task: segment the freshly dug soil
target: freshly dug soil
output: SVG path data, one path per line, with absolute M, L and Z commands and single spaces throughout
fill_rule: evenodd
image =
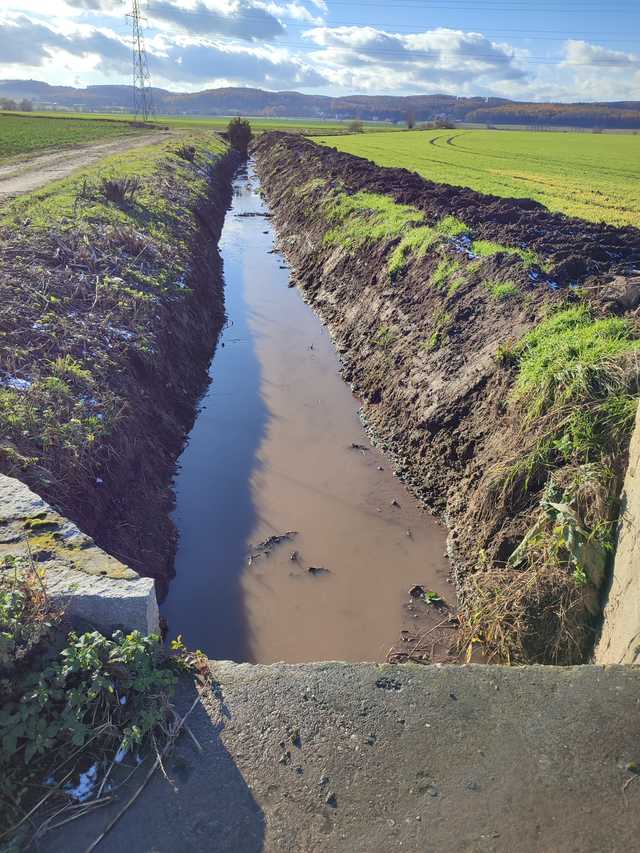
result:
M 468 189 L 434 184 L 407 170 L 381 168 L 366 160 L 338 152 L 293 135 L 271 133 L 262 135 L 253 148 L 257 167 L 294 280 L 330 330 L 342 360 L 343 374 L 363 403 L 362 414 L 374 438 L 396 459 L 398 475 L 436 512 L 443 513 L 450 530 L 448 549 L 459 585 L 468 572 L 482 566 L 502 566 L 528 529 L 530 510 L 539 503 L 539 484 L 531 483 L 530 494 L 518 505 L 487 504 L 485 474 L 507 454 L 513 433 L 507 402 L 515 371 L 499 358 L 500 348 L 519 339 L 549 311 L 571 300 L 575 285 L 588 288 L 590 301 L 602 312 L 626 313 L 640 304 L 640 287 L 628 275 L 640 258 L 640 232 L 630 227 L 618 229 L 552 214 L 532 200 L 490 198 Z M 324 239 L 330 228 L 325 205 L 329 192 L 336 189 L 351 194 L 362 190 L 389 195 L 397 202 L 417 207 L 431 226 L 451 213 L 471 226 L 473 237 L 536 251 L 548 272 L 529 273 L 514 255 L 500 253 L 484 260 L 481 269 L 467 266 L 463 282 L 452 293 L 429 284 L 440 258 L 435 252 L 411 260 L 403 274 L 392 280 L 388 271 L 388 257 L 398 241 L 382 240 L 351 249 Z M 487 280 L 510 281 L 519 289 L 516 298 L 497 299 L 487 287 Z M 544 659 L 544 652 L 534 652 L 531 659 Z
M 73 459 L 56 435 L 55 449 L 35 427 L 31 434 L 3 436 L 0 448 L 0 471 L 20 478 L 95 539 L 99 545 L 144 575 L 155 577 L 161 598 L 172 575 L 176 533 L 169 515 L 172 505 L 171 480 L 179 453 L 195 417 L 197 400 L 207 384 L 207 367 L 225 317 L 221 267 L 217 244 L 231 196 L 231 178 L 240 158 L 232 153 L 192 164 L 169 158 L 154 178 L 162 203 L 190 212 L 174 234 L 175 246 L 156 246 L 148 232 L 114 228 L 99 229 L 91 236 L 92 246 L 80 232 L 30 231 L 28 221 L 22 234 L 5 232 L 0 243 L 0 295 L 5 307 L 0 313 L 1 385 L 10 386 L 12 376 L 47 379 L 47 372 L 57 359 L 72 358 L 94 372 L 94 391 L 78 394 L 77 407 L 95 406 L 96 418 L 112 417 L 113 427 L 98 436 L 82 458 Z M 145 298 L 142 274 L 156 276 L 171 255 L 183 257 L 187 268 L 185 280 Z M 127 301 L 127 287 L 136 288 L 137 309 L 125 315 L 107 292 L 111 281 Z M 197 195 L 179 178 L 180 167 L 208 177 L 207 196 Z M 39 282 L 45 282 L 41 292 L 53 307 L 43 322 Z M 58 425 L 69 430 L 71 422 Z

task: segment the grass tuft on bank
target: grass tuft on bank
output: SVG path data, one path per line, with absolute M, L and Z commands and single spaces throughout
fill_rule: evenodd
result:
M 352 194 L 334 191 L 323 205 L 323 213 L 331 226 L 324 236 L 324 244 L 339 246 L 350 252 L 356 252 L 364 246 L 376 243 L 397 241 L 387 259 L 387 268 L 392 281 L 404 272 L 411 261 L 423 259 L 431 250 L 448 245 L 459 251 L 469 245 L 471 253 L 480 260 L 498 254 L 514 255 L 520 259 L 525 270 L 536 267 L 547 269 L 536 253 L 529 249 L 499 244 L 484 240 L 472 240 L 471 228 L 463 221 L 452 215 L 445 216 L 432 226 L 426 224 L 424 214 L 413 206 L 398 203 L 387 195 L 362 191 Z M 294 191 L 296 195 L 308 195 L 324 184 L 323 179 L 313 179 Z M 504 287 L 497 298 L 506 298 L 508 292 Z
M 424 222 L 424 215 L 414 207 L 396 203 L 390 196 L 362 191 L 351 195 L 345 193 L 335 194 L 325 205 L 325 213 L 332 226 L 324 238 L 326 243 L 338 245 L 350 250 L 356 250 L 367 243 L 400 238 L 411 225 Z
M 528 526 L 504 565 L 484 566 L 481 552 L 477 570 L 466 579 L 463 592 L 462 637 L 467 648 L 480 641 L 490 656 L 511 662 L 535 661 L 568 664 L 583 661 L 592 640 L 594 620 L 599 611 L 599 597 L 613 549 L 618 502 L 627 449 L 640 397 L 640 327 L 630 318 L 596 316 L 588 305 L 582 304 L 555 312 L 542 321 L 511 349 L 508 364 L 516 364 L 516 374 L 508 404 L 516 427 L 510 441 L 504 440 L 505 461 L 487 474 L 483 488 L 488 511 L 497 504 L 525 514 Z

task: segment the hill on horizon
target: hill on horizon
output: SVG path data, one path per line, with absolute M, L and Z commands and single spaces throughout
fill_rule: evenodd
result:
M 191 93 L 175 92 L 155 87 L 151 90 L 158 114 L 211 116 L 241 114 L 249 116 L 308 118 L 342 120 L 354 119 L 404 122 L 409 114 L 416 122 L 446 120 L 498 124 L 518 124 L 544 126 L 625 129 L 640 128 L 640 101 L 597 102 L 589 103 L 520 102 L 501 98 L 461 97 L 442 94 L 399 96 L 373 95 L 355 95 L 336 97 L 304 94 L 290 91 L 274 92 L 254 88 L 234 87 L 211 89 Z M 127 85 L 94 85 L 83 88 L 50 85 L 42 80 L 0 80 L 0 97 L 20 100 L 29 99 L 36 109 L 57 109 L 92 112 L 128 112 L 131 108 L 131 87 Z

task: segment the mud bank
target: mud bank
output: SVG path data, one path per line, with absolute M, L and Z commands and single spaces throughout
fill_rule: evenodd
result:
M 172 504 L 170 484 L 175 462 L 194 417 L 196 401 L 207 381 L 206 369 L 225 316 L 217 242 L 230 198 L 231 177 L 239 158 L 222 144 L 185 141 L 142 150 L 137 160 L 105 161 L 99 170 L 52 186 L 3 210 L 0 287 L 2 295 L 0 397 L 1 436 L 0 471 L 19 478 L 77 524 L 103 548 L 140 573 L 155 578 L 161 595 L 171 572 L 176 533 L 169 516 Z
M 602 560 L 583 575 L 573 553 L 554 554 L 552 577 L 539 554 L 530 553 L 544 525 L 564 532 L 572 525 L 588 538 L 602 521 L 610 538 L 637 398 L 637 377 L 630 379 L 624 428 L 616 445 L 607 449 L 608 478 L 601 494 L 606 507 L 597 523 L 590 517 L 591 499 L 575 485 L 594 457 L 550 451 L 540 465 L 534 458 L 542 440 L 538 425 L 530 425 L 512 399 L 518 374 L 520 341 L 546 317 L 572 306 L 594 318 L 629 317 L 629 329 L 636 329 L 633 312 L 640 302 L 639 280 L 632 275 L 640 254 L 640 234 L 633 228 L 617 229 L 552 215 L 534 201 L 490 198 L 466 189 L 433 184 L 406 170 L 389 169 L 283 134 L 264 134 L 254 147 L 258 169 L 283 247 L 301 291 L 328 326 L 343 360 L 343 373 L 363 403 L 363 416 L 377 442 L 396 458 L 398 472 L 421 499 L 444 515 L 450 530 L 448 546 L 462 601 L 462 616 L 468 639 L 481 635 L 491 653 L 514 660 L 569 662 L 583 660 L 592 645 L 604 578 Z M 383 206 L 390 202 L 393 216 L 411 220 L 421 242 L 412 243 L 409 229 L 392 231 Z M 543 502 L 564 500 L 572 515 L 566 517 Z M 527 565 L 515 550 L 525 541 Z M 357 205 L 373 207 L 358 218 Z

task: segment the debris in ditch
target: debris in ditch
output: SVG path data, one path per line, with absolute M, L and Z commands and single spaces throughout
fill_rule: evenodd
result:
M 319 567 L 313 566 L 308 566 L 307 572 L 315 576 L 330 573 L 330 570 L 324 567 L 320 566 Z
M 378 465 L 377 468 L 378 471 L 384 471 L 384 467 L 380 465 Z
M 363 445 L 353 442 L 352 442 L 350 448 L 351 446 L 351 449 L 357 450 L 363 453 L 367 452 L 369 448 Z
M 394 498 L 391 502 L 391 506 L 398 507 L 400 507 L 400 505 L 398 501 Z
M 299 558 L 299 551 L 295 550 L 291 552 L 289 557 L 290 561 L 297 562 L 298 562 Z
M 256 545 L 248 557 L 248 562 L 250 566 L 254 560 L 261 556 L 270 556 L 271 552 L 273 548 L 285 541 L 291 541 L 297 535 L 297 531 L 289 531 L 285 533 L 272 535 Z

